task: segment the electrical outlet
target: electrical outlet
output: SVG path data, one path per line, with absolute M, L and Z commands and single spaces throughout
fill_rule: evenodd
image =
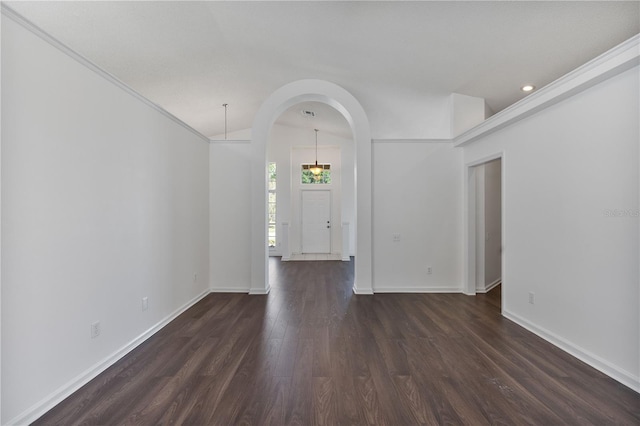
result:
M 146 311 L 148 308 L 148 297 L 143 297 L 142 300 L 142 311 Z
M 431 275 L 432 273 L 432 268 L 431 266 L 427 266 L 427 274 Z
M 534 294 L 533 292 L 529 292 L 528 295 L 528 300 L 529 304 L 534 304 L 535 301 Z
M 399 233 L 393 233 L 392 236 L 393 241 L 395 242 L 399 242 L 401 239 L 401 234 Z
M 93 323 L 92 323 L 90 328 L 91 332 L 91 338 L 95 338 L 99 336 L 101 332 L 100 322 L 98 321 Z

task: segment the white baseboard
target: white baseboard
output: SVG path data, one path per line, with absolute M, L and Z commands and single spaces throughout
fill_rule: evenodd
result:
M 245 294 L 250 292 L 250 290 L 248 287 L 244 288 L 232 287 L 217 287 L 215 288 L 211 288 L 210 291 L 212 293 L 245 293 Z
M 270 291 L 270 287 L 271 286 L 267 285 L 266 289 L 249 289 L 248 294 L 251 295 L 265 295 L 269 293 Z
M 32 423 L 80 388 L 99 375 L 157 332 L 207 295 L 210 290 L 206 290 L 170 314 L 162 320 L 144 332 L 127 344 L 109 356 L 100 361 L 61 387 L 5 424 L 12 425 L 20 425 Z
M 444 286 L 434 287 L 417 286 L 413 287 L 402 287 L 380 286 L 376 286 L 374 290 L 375 293 L 462 293 L 462 287 L 448 287 Z
M 212 293 L 241 293 L 253 295 L 263 295 L 268 294 L 270 290 L 270 285 L 265 289 L 252 289 L 249 287 L 219 287 L 211 288 L 210 291 Z
M 501 278 L 499 278 L 484 288 L 482 288 L 476 289 L 476 293 L 486 293 L 490 291 L 498 285 L 501 284 Z
M 596 355 L 588 351 L 545 329 L 534 324 L 514 313 L 503 309 L 503 316 L 542 338 L 575 357 L 640 394 L 640 378 L 616 366 Z
M 352 289 L 353 289 L 353 293 L 357 295 L 373 295 L 374 293 L 372 289 L 371 288 L 363 289 L 359 289 L 354 285 Z

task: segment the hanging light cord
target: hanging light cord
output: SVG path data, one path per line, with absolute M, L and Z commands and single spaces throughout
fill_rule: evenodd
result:
M 228 104 L 226 103 L 225 103 L 221 105 L 223 106 L 225 110 L 224 119 L 224 139 L 227 140 L 227 108 Z
M 315 164 L 316 168 L 318 168 L 318 164 L 317 160 L 318 154 L 318 129 L 314 129 L 315 133 L 315 149 L 316 153 L 315 158 Z

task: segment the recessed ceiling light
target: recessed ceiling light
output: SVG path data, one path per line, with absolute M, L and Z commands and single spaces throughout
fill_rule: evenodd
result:
M 521 87 L 521 90 L 524 92 L 530 92 L 534 90 L 535 88 L 535 86 L 531 85 L 525 85 Z
M 302 110 L 301 112 L 303 116 L 311 118 L 316 116 L 315 112 L 310 110 Z

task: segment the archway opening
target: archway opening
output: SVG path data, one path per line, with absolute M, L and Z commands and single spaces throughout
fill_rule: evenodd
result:
M 268 258 L 269 250 L 267 242 L 268 219 L 268 168 L 267 149 L 269 137 L 272 127 L 277 118 L 294 105 L 305 102 L 317 102 L 330 106 L 342 114 L 351 128 L 354 142 L 354 215 L 355 243 L 354 250 L 356 258 L 354 285 L 353 289 L 356 294 L 373 294 L 372 271 L 371 223 L 371 140 L 368 119 L 361 105 L 352 95 L 342 88 L 332 83 L 320 80 L 301 80 L 284 86 L 276 91 L 264 102 L 256 116 L 252 129 L 252 228 L 251 285 L 250 294 L 265 294 L 269 292 L 268 273 Z
M 333 260 L 350 261 L 355 243 L 355 146 L 351 128 L 342 114 L 327 104 L 316 102 L 297 103 L 284 112 L 272 125 L 267 145 L 268 177 L 268 189 L 267 210 L 269 255 L 273 257 L 281 256 L 283 261 L 316 260 Z M 310 169 L 317 161 L 323 171 L 314 175 Z

